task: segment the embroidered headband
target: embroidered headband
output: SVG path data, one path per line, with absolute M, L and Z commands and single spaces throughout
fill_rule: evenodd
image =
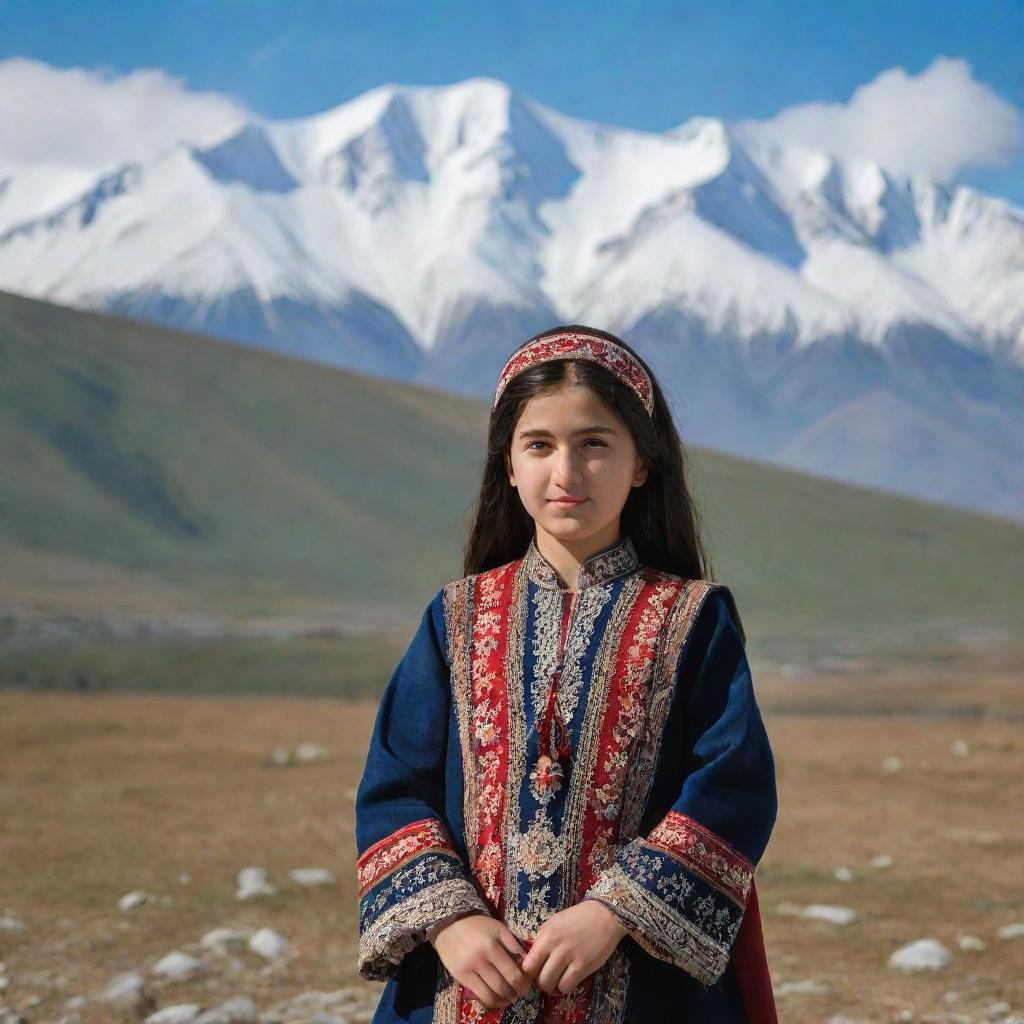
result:
M 507 383 L 529 366 L 539 363 L 563 359 L 580 359 L 603 364 L 637 395 L 649 416 L 653 415 L 653 390 L 650 377 L 639 362 L 623 347 L 599 336 L 580 331 L 565 331 L 539 338 L 517 350 L 508 360 L 499 376 L 491 408 L 495 408 Z

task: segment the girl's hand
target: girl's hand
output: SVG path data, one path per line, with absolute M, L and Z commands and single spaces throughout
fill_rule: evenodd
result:
M 489 1009 L 503 1008 L 530 991 L 532 984 L 513 957 L 521 957 L 525 952 L 515 936 L 501 921 L 484 914 L 471 914 L 455 920 L 440 929 L 430 940 L 451 976 L 466 988 L 472 997 Z
M 548 994 L 568 994 L 582 981 L 603 965 L 627 931 L 613 912 L 596 900 L 585 900 L 554 914 L 544 922 L 538 930 L 529 952 L 521 964 L 522 970 L 540 990 Z

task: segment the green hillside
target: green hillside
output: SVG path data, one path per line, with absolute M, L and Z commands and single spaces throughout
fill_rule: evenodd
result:
M 244 616 L 317 611 L 341 628 L 349 616 L 368 622 L 408 622 L 442 583 L 461 574 L 460 548 L 476 483 L 486 419 L 486 404 L 425 388 L 378 380 L 200 336 L 0 293 L 0 605 L 45 611 L 75 600 L 98 618 L 112 608 L 221 610 Z M 845 485 L 706 450 L 693 450 L 695 482 L 715 558 L 716 577 L 734 587 L 753 650 L 787 656 L 795 651 L 924 650 L 1024 636 L 1024 530 L 1015 524 Z

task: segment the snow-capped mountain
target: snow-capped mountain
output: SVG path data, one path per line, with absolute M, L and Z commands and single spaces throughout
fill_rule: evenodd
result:
M 582 322 L 618 332 L 649 357 L 675 403 L 685 439 L 856 481 L 1024 519 L 1024 211 L 991 195 L 890 174 L 872 160 L 840 161 L 820 152 L 775 143 L 754 128 L 698 117 L 666 133 L 642 132 L 566 118 L 489 78 L 436 87 L 382 86 L 332 110 L 295 121 L 252 120 L 214 146 L 180 145 L 152 160 L 95 171 L 4 163 L 0 139 L 0 288 L 61 303 L 167 322 L 364 371 L 425 381 L 487 398 L 504 356 L 530 334 L 560 322 Z

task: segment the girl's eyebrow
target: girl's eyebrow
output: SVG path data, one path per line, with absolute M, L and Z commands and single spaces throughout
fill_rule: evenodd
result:
M 577 436 L 582 434 L 597 433 L 613 434 L 617 432 L 613 426 L 595 425 L 579 429 L 573 432 L 573 436 Z M 520 439 L 531 437 L 555 437 L 553 433 L 547 430 L 539 428 L 521 431 L 518 436 Z

